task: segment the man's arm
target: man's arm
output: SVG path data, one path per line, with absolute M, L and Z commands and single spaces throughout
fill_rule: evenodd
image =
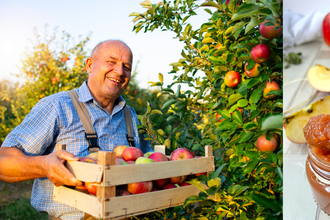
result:
M 79 160 L 74 155 L 66 151 L 62 150 L 54 152 L 48 155 L 42 156 L 29 156 L 25 155 L 22 151 L 16 148 L 12 147 L 0 147 L 0 180 L 8 182 L 15 182 L 43 177 L 46 177 L 57 186 L 66 185 L 76 186 L 77 185 L 82 185 L 81 181 L 77 180 L 71 173 L 63 164 L 65 160 Z

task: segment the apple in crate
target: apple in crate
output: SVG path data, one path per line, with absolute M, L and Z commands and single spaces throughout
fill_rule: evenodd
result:
M 180 184 L 181 188 L 183 186 L 187 186 L 191 185 L 191 184 L 187 182 L 182 182 L 184 183 Z
M 194 154 L 188 149 L 184 148 L 178 148 L 172 152 L 171 157 L 171 161 L 179 160 L 188 159 L 194 158 Z
M 135 160 L 135 164 L 140 164 L 151 163 L 155 162 L 153 160 L 145 157 L 140 157 Z
M 131 195 L 127 190 L 123 189 L 116 189 L 116 195 L 117 197 Z
M 169 180 L 170 179 L 167 178 L 163 179 L 153 180 L 153 187 L 156 188 L 160 189 L 163 188 L 168 182 Z
M 152 181 L 141 181 L 143 182 L 130 183 L 127 187 L 127 191 L 132 194 L 137 194 L 149 192 L 152 190 L 153 186 L 153 185 Z
M 168 158 L 162 153 L 159 152 L 155 152 L 151 154 L 148 158 L 152 159 L 154 162 L 159 162 L 168 161 Z
M 85 187 L 85 183 L 82 184 L 84 185 L 78 186 L 77 186 L 74 188 L 78 191 L 85 193 L 89 193 L 89 192 L 86 186 Z
M 162 189 L 164 190 L 174 188 L 176 188 L 176 186 L 172 183 L 167 183 Z
M 135 161 L 137 158 L 142 157 L 143 157 L 143 153 L 139 148 L 133 147 L 128 147 L 124 149 L 122 153 L 123 159 L 126 161 Z
M 85 157 L 79 158 L 79 160 L 80 162 L 91 163 L 97 164 L 97 159 L 95 159 L 87 156 Z
M 90 194 L 96 195 L 97 191 L 97 182 L 86 182 L 85 185 L 87 189 Z
M 113 151 L 116 155 L 117 158 L 119 158 L 123 159 L 122 152 L 129 146 L 124 145 L 120 145 L 116 147 Z
M 116 165 L 128 165 L 128 163 L 124 160 L 120 158 L 116 158 L 115 161 L 116 161 Z
M 172 177 L 170 178 L 170 182 L 174 184 L 180 184 L 184 182 L 187 176 L 180 176 L 176 177 Z

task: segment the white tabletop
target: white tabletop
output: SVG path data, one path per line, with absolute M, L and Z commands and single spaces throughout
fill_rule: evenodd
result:
M 284 200 L 283 202 L 284 220 L 314 220 L 316 217 L 317 206 L 313 198 L 311 190 L 305 172 L 305 164 L 307 156 L 307 144 L 297 144 L 293 143 L 287 139 L 284 130 L 283 145 L 283 156 L 284 166 L 283 170 L 284 186 Z M 307 81 L 298 80 L 306 78 L 307 71 L 312 65 L 319 64 L 329 68 L 330 68 L 330 47 L 322 42 L 314 42 L 291 48 L 291 52 L 302 52 L 303 56 L 302 63 L 298 65 L 292 65 L 283 71 L 284 77 L 284 96 L 283 100 L 284 112 L 305 101 L 309 98 L 314 91 L 309 85 Z M 309 103 L 309 104 L 330 95 L 330 93 L 320 92 L 315 91 L 316 93 L 314 98 Z M 319 220 L 330 220 L 330 217 L 321 213 Z M 289 82 L 298 81 L 294 83 Z

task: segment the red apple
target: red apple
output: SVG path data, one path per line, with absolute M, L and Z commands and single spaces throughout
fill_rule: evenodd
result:
M 219 122 L 221 122 L 225 120 L 225 119 L 220 117 L 222 117 L 218 112 L 216 115 L 216 120 Z
M 159 191 L 161 189 L 153 188 L 152 188 L 151 192 L 155 191 Z
M 191 185 L 191 184 L 187 182 L 182 182 L 184 183 L 180 184 L 181 188 L 183 186 L 186 186 Z
M 97 164 L 97 160 L 94 159 L 87 156 L 88 157 L 84 157 L 80 158 L 79 159 L 80 162 L 91 163 Z
M 90 194 L 96 195 L 97 191 L 97 183 L 95 182 L 86 182 L 85 185 L 87 189 Z
M 135 161 L 126 161 L 127 164 L 135 164 Z
M 168 182 L 169 180 L 170 179 L 167 178 L 163 179 L 153 180 L 153 187 L 156 188 L 160 189 L 163 188 Z
M 132 183 L 128 184 L 127 191 L 131 193 L 132 194 L 137 194 L 149 192 L 152 190 L 153 186 L 152 181 L 144 181 L 142 182 Z
M 252 49 L 251 54 L 251 58 L 257 63 L 263 63 L 267 61 L 271 56 L 271 52 L 268 46 L 264 44 L 259 44 Z
M 278 26 L 280 25 L 276 23 L 274 25 L 270 26 L 265 26 L 265 24 L 267 21 L 260 23 L 260 27 L 259 29 L 261 36 L 265 38 L 270 40 L 274 38 L 276 38 L 281 35 L 282 31 L 282 27 Z
M 248 63 L 246 61 L 245 67 L 244 65 L 245 74 L 250 77 L 255 77 L 259 75 L 259 72 L 258 67 L 260 67 L 260 64 L 256 63 L 255 66 L 251 69 L 247 69 L 247 67 Z
M 168 158 L 162 153 L 158 152 L 155 152 L 151 154 L 148 158 L 153 160 L 154 162 L 158 162 L 167 161 Z
M 172 177 L 170 178 L 170 182 L 174 184 L 180 184 L 184 182 L 187 176 L 180 176 L 176 177 Z
M 167 189 L 176 188 L 176 186 L 172 183 L 168 183 L 162 188 L 163 190 Z
M 171 159 L 170 159 L 171 161 L 178 160 L 189 159 L 194 158 L 194 157 L 193 153 L 189 150 L 185 148 L 177 148 L 177 149 L 173 151 L 171 155 Z
M 135 161 L 137 158 L 142 157 L 143 157 L 143 153 L 139 148 L 133 147 L 128 147 L 124 149 L 122 153 L 123 159 L 126 161 Z
M 128 164 L 125 160 L 118 158 L 116 158 L 115 161 L 116 161 L 116 165 L 128 165 Z
M 131 195 L 127 190 L 121 189 L 116 189 L 116 195 L 117 197 Z
M 113 152 L 115 152 L 117 158 L 119 158 L 123 159 L 122 152 L 129 146 L 124 145 L 120 145 L 116 147 Z
M 322 27 L 323 33 L 323 37 L 325 41 L 325 42 L 329 47 L 330 45 L 330 13 L 329 13 L 324 17 Z
M 276 137 L 273 135 L 270 140 L 268 140 L 266 139 L 266 135 L 263 135 L 259 137 L 256 142 L 257 149 L 260 151 L 274 151 L 277 147 L 278 144 L 277 141 Z
M 241 80 L 240 74 L 238 72 L 232 71 L 228 71 L 230 72 L 227 72 L 224 78 L 224 82 L 226 86 L 230 87 L 234 87 L 238 85 Z
M 275 95 L 267 95 L 267 93 L 269 93 L 271 91 L 276 90 L 280 90 L 280 88 L 278 84 L 274 81 L 270 82 L 268 81 L 266 84 L 266 86 L 263 91 L 263 96 L 268 99 L 271 99 L 277 96 Z

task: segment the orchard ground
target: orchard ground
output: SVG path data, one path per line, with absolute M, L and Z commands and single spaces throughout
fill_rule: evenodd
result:
M 48 214 L 39 214 L 30 204 L 31 193 L 32 189 L 33 181 L 29 180 L 15 183 L 9 183 L 0 181 L 0 220 L 10 219 L 8 217 L 13 220 L 18 219 L 16 220 L 22 219 L 23 216 L 27 216 L 36 219 L 44 220 L 48 219 Z

